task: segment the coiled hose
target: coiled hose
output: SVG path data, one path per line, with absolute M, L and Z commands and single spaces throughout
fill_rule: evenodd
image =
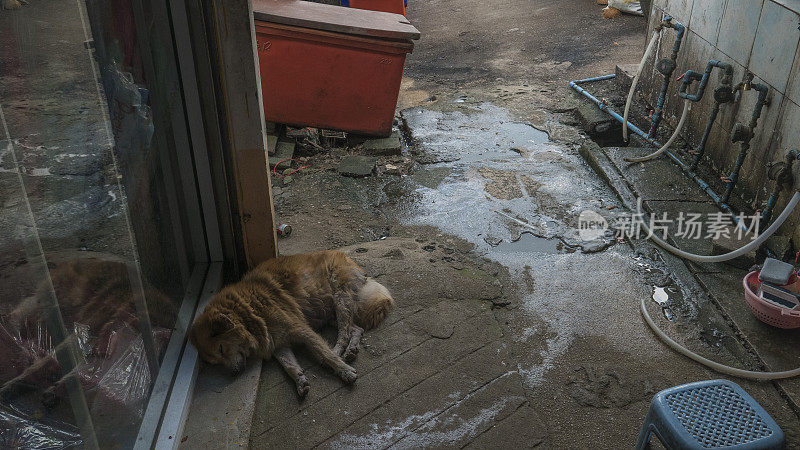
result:
M 668 149 L 679 135 L 691 108 L 691 102 L 687 99 L 684 104 L 683 110 L 679 121 L 673 133 L 665 144 L 658 150 L 648 155 L 641 157 L 627 157 L 623 159 L 627 162 L 644 162 L 656 158 Z
M 628 141 L 628 123 L 629 111 L 632 101 L 633 95 L 646 62 L 653 51 L 656 42 L 661 29 L 660 27 L 656 27 L 636 72 L 634 77 L 628 94 L 624 111 L 622 126 L 623 140 Z

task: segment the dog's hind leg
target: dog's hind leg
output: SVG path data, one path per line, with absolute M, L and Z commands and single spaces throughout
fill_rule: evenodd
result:
M 351 339 L 351 327 L 354 325 L 353 322 L 354 313 L 352 309 L 353 301 L 352 295 L 346 292 L 340 292 L 335 295 L 334 302 L 338 333 L 337 340 L 333 350 L 334 353 L 340 356 L 344 353 L 349 346 Z
M 343 358 L 345 362 L 352 362 L 355 358 L 359 350 L 360 340 L 365 330 L 357 325 L 352 324 L 350 330 L 351 328 L 350 340 L 348 345 L 345 351 L 344 350 Z
M 342 358 L 331 349 L 322 337 L 309 327 L 302 327 L 291 332 L 291 337 L 292 341 L 306 345 L 315 357 L 321 362 L 334 370 L 335 373 L 346 383 L 351 383 L 355 381 L 357 377 L 357 372 L 350 366 L 342 360 Z
M 303 398 L 308 394 L 310 387 L 301 367 L 290 347 L 282 347 L 274 351 L 273 355 L 277 360 L 286 372 L 293 380 L 296 385 L 297 392 L 301 399 Z

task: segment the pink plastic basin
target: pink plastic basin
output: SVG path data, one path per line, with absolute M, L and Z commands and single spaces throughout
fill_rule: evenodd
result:
M 786 329 L 791 329 L 800 327 L 800 311 L 779 307 L 763 300 L 756 295 L 761 282 L 758 278 L 759 271 L 754 271 L 746 275 L 743 280 L 743 285 L 745 293 L 745 299 L 751 311 L 757 318 L 763 322 L 776 327 Z

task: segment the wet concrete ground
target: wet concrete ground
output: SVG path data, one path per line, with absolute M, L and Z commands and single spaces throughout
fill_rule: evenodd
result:
M 654 392 L 687 382 L 721 377 L 663 347 L 642 321 L 637 305 L 645 297 L 660 325 L 691 347 L 721 362 L 746 367 L 754 364 L 725 321 L 709 307 L 707 297 L 683 281 L 692 277 L 644 243 L 618 243 L 608 235 L 584 242 L 576 231 L 578 215 L 590 209 L 610 219 L 625 212 L 621 202 L 582 159 L 575 141 L 555 140 L 506 108 L 502 98 L 465 100 L 461 94 L 441 89 L 434 103 L 402 110 L 399 124 L 407 138 L 408 154 L 380 161 L 414 160 L 407 176 L 379 175 L 355 180 L 335 174 L 336 161 L 345 153 L 359 153 L 358 148 L 308 158 L 312 170 L 285 183 L 276 178 L 278 216 L 296 231 L 280 243 L 282 253 L 341 247 L 393 292 L 399 307 L 380 328 L 366 333 L 363 350 L 354 364 L 360 377 L 353 387 L 346 387 L 304 355 L 300 357 L 310 376 L 311 394 L 301 403 L 291 383 L 274 362 L 264 364 L 249 442 L 252 447 L 388 448 L 461 447 L 625 448 L 633 445 Z M 796 415 L 772 384 L 738 381 L 777 419 L 793 443 L 798 437 Z M 552 122 L 541 129 L 569 131 L 568 124 Z
M 759 364 L 681 262 L 662 255 L 646 242 L 618 242 L 607 234 L 584 242 L 576 229 L 579 213 L 589 209 L 609 219 L 628 213 L 622 201 L 581 157 L 580 147 L 591 143 L 576 129 L 575 100 L 565 87 L 570 79 L 613 72 L 613 65 L 636 61 L 643 45 L 643 20 L 627 17 L 619 21 L 602 21 L 593 1 L 554 5 L 511 1 L 498 4 L 440 2 L 411 3 L 408 15 L 424 34 L 408 64 L 400 100 L 398 125 L 406 139 L 407 153 L 378 161 L 410 167 L 405 176 L 384 174 L 358 179 L 338 176 L 334 168 L 344 155 L 362 153 L 357 147 L 306 156 L 311 168 L 293 176 L 289 183 L 274 178 L 278 219 L 294 226 L 293 235 L 279 243 L 285 254 L 340 247 L 393 292 L 399 306 L 382 326 L 365 334 L 363 350 L 354 364 L 360 375 L 354 386 L 345 388 L 335 377 L 301 354 L 312 388 L 307 398 L 300 402 L 290 381 L 273 361 L 263 367 L 250 437 L 250 447 L 390 448 L 457 447 L 627 448 L 633 445 L 654 392 L 686 382 L 722 377 L 670 351 L 654 337 L 639 315 L 639 302 L 643 297 L 658 324 L 690 348 L 720 362 L 753 369 Z M 791 445 L 799 445 L 798 416 L 774 384 L 737 380 L 782 426 Z

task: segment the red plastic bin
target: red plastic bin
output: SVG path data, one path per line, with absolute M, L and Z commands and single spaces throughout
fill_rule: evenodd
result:
M 342 0 L 342 5 L 354 8 L 368 10 L 388 12 L 405 15 L 405 1 L 403 0 Z
M 346 131 L 365 135 L 388 136 L 391 131 L 406 55 L 414 49 L 410 39 L 395 39 L 386 36 L 404 36 L 391 28 L 398 25 L 382 26 L 382 22 L 396 23 L 404 17 L 386 13 L 353 9 L 308 2 L 289 0 L 258 0 L 253 3 L 265 117 L 269 121 L 297 126 L 305 126 Z M 411 27 L 418 37 L 418 31 L 406 22 L 398 24 L 402 27 Z

